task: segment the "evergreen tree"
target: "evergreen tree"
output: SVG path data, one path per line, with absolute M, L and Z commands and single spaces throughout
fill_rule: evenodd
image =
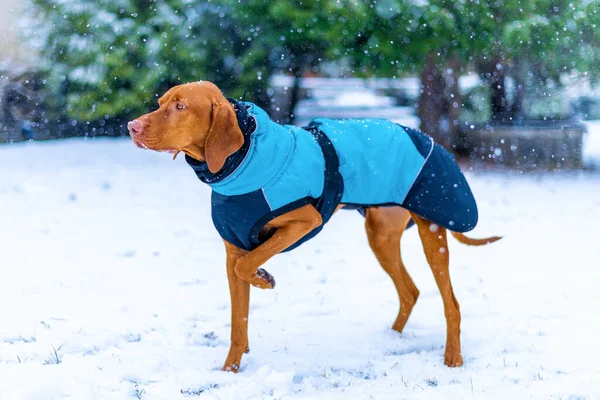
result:
M 420 73 L 422 84 L 418 113 L 422 123 L 421 128 L 431 134 L 442 143 L 449 143 L 440 128 L 440 121 L 446 113 L 450 120 L 450 131 L 457 129 L 461 103 L 457 77 L 469 69 L 478 73 L 490 89 L 489 101 L 493 120 L 519 119 L 525 111 L 522 106 L 526 88 L 550 83 L 559 84 L 559 74 L 576 71 L 597 75 L 600 48 L 598 30 L 599 14 L 598 3 L 584 0 L 534 0 L 527 2 L 519 0 L 471 0 L 465 1 L 431 0 L 426 3 L 417 3 L 406 0 L 380 0 L 367 3 L 349 1 L 348 13 L 355 13 L 346 42 L 346 56 L 351 60 L 352 72 L 389 77 Z M 506 76 L 515 79 L 514 92 L 506 93 Z
M 220 0 L 198 3 L 185 0 L 80 0 L 73 2 L 58 0 L 32 0 L 39 25 L 37 35 L 44 40 L 40 47 L 50 87 L 55 88 L 56 96 L 50 98 L 56 108 L 62 105 L 68 117 L 85 121 L 138 115 L 156 104 L 156 96 L 174 84 L 203 79 L 213 80 L 230 96 L 238 97 L 248 89 L 248 98 L 264 106 L 269 102 L 268 83 L 273 73 L 282 72 L 296 77 L 292 93 L 292 110 L 298 98 L 299 78 L 307 72 L 317 72 L 322 62 L 337 62 L 344 75 L 397 77 L 408 74 L 421 74 L 422 90 L 418 112 L 424 129 L 444 144 L 444 133 L 440 131 L 440 120 L 447 117 L 451 133 L 456 130 L 461 104 L 458 82 L 459 75 L 470 69 L 476 71 L 489 86 L 491 108 L 495 119 L 511 118 L 523 112 L 524 87 L 558 81 L 560 74 L 574 70 L 597 74 L 600 48 L 598 3 L 585 0 L 505 0 L 468 0 L 464 1 L 432 0 L 425 3 L 406 0 L 304 0 L 300 2 L 251 0 Z M 506 76 L 517 81 L 514 93 L 506 93 Z
M 289 109 L 292 113 L 299 98 L 299 89 L 301 77 L 310 72 L 318 72 L 321 63 L 334 60 L 340 57 L 338 49 L 340 42 L 335 34 L 335 26 L 340 23 L 337 18 L 343 11 L 343 5 L 337 0 L 306 0 L 299 2 L 291 2 L 287 0 L 247 0 L 241 5 L 234 0 L 231 5 L 238 4 L 238 12 L 232 15 L 233 22 L 243 30 L 249 44 L 241 63 L 251 66 L 260 72 L 259 80 L 266 84 L 274 73 L 283 73 L 294 77 L 294 83 L 291 89 Z M 290 114 L 285 122 L 291 122 L 294 117 Z
M 537 89 L 536 102 L 543 102 L 551 94 L 547 92 L 547 84 L 560 85 L 560 75 L 574 71 L 596 73 L 589 61 L 597 56 L 598 46 L 589 34 L 584 33 L 587 29 L 587 13 L 591 7 L 591 2 L 587 8 L 586 1 L 548 0 L 538 0 L 527 2 L 512 0 L 503 2 L 490 1 L 487 5 L 487 14 L 494 23 L 489 34 L 494 39 L 487 42 L 476 65 L 477 69 L 490 85 L 491 99 L 492 119 L 501 121 L 522 118 L 524 114 L 532 114 L 532 111 L 522 109 L 526 89 Z M 512 93 L 506 93 L 506 76 L 512 77 L 516 83 Z
M 196 4 L 183 0 L 80 0 L 73 2 L 54 0 L 33 0 L 39 23 L 39 34 L 44 39 L 41 51 L 45 69 L 52 87 L 56 88 L 58 97 L 63 99 L 66 115 L 84 121 L 141 114 L 156 105 L 156 96 L 175 84 L 202 79 L 212 80 L 225 90 L 234 88 L 247 72 L 238 60 L 245 50 L 246 44 L 240 37 L 241 30 L 226 16 L 234 12 L 227 4 L 217 3 Z

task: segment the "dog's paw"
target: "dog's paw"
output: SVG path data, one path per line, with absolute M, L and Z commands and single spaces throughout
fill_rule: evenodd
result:
M 272 275 L 271 275 L 265 270 L 259 267 L 256 272 L 249 281 L 250 284 L 256 287 L 263 289 L 273 289 L 275 286 L 275 280 Z
M 230 363 L 232 364 L 225 364 L 222 369 L 222 371 L 227 372 L 239 373 L 239 365 L 235 363 Z
M 461 354 L 459 353 L 460 352 L 451 354 L 447 352 L 445 355 L 445 365 L 449 367 L 459 367 L 463 365 L 463 360 Z
M 238 373 L 240 370 L 241 361 L 244 353 L 248 353 L 249 349 L 248 344 L 232 344 L 229 351 L 227 358 L 222 368 L 222 371 L 229 372 Z

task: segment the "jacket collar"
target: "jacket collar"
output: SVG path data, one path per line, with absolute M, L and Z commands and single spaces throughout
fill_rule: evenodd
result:
M 256 121 L 254 117 L 248 113 L 247 109 L 243 102 L 240 102 L 234 99 L 228 98 L 227 100 L 232 104 L 236 113 L 238 124 L 244 136 L 244 143 L 239 150 L 227 158 L 223 167 L 218 172 L 214 173 L 210 172 L 206 162 L 197 160 L 187 155 L 184 157 L 201 181 L 207 184 L 212 184 L 221 181 L 231 175 L 241 164 L 245 158 L 250 147 L 251 140 L 251 136 L 256 129 Z

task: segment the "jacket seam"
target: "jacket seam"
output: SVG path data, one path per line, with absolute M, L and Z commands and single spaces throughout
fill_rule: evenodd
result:
M 408 187 L 406 194 L 403 199 L 401 203 L 403 203 L 406 198 L 406 197 L 416 182 L 419 177 L 432 153 L 435 146 L 435 142 L 432 137 L 430 139 L 431 143 L 431 147 L 420 168 L 419 169 L 412 182 Z
M 268 206 L 270 211 L 273 211 L 273 209 L 271 205 L 267 196 L 266 195 L 264 187 L 260 189 L 265 200 Z

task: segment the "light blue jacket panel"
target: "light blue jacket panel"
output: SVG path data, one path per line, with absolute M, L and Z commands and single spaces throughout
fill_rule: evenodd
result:
M 344 183 L 344 189 L 341 202 L 345 204 L 375 205 L 382 204 L 402 204 L 423 166 L 425 159 L 418 150 L 409 136 L 401 126 L 390 121 L 381 119 L 353 119 L 335 120 L 320 118 L 312 122 L 329 137 L 337 152 L 340 165 L 340 170 Z
M 298 127 L 287 125 L 283 126 L 272 122 L 266 112 L 252 103 L 246 102 L 248 113 L 256 120 L 256 129 L 251 136 L 251 144 L 245 159 L 235 172 L 223 180 L 210 185 L 213 190 L 222 195 L 229 196 L 245 194 L 262 189 L 272 211 L 287 205 L 305 197 L 319 198 L 323 192 L 325 163 L 321 148 L 312 134 Z

